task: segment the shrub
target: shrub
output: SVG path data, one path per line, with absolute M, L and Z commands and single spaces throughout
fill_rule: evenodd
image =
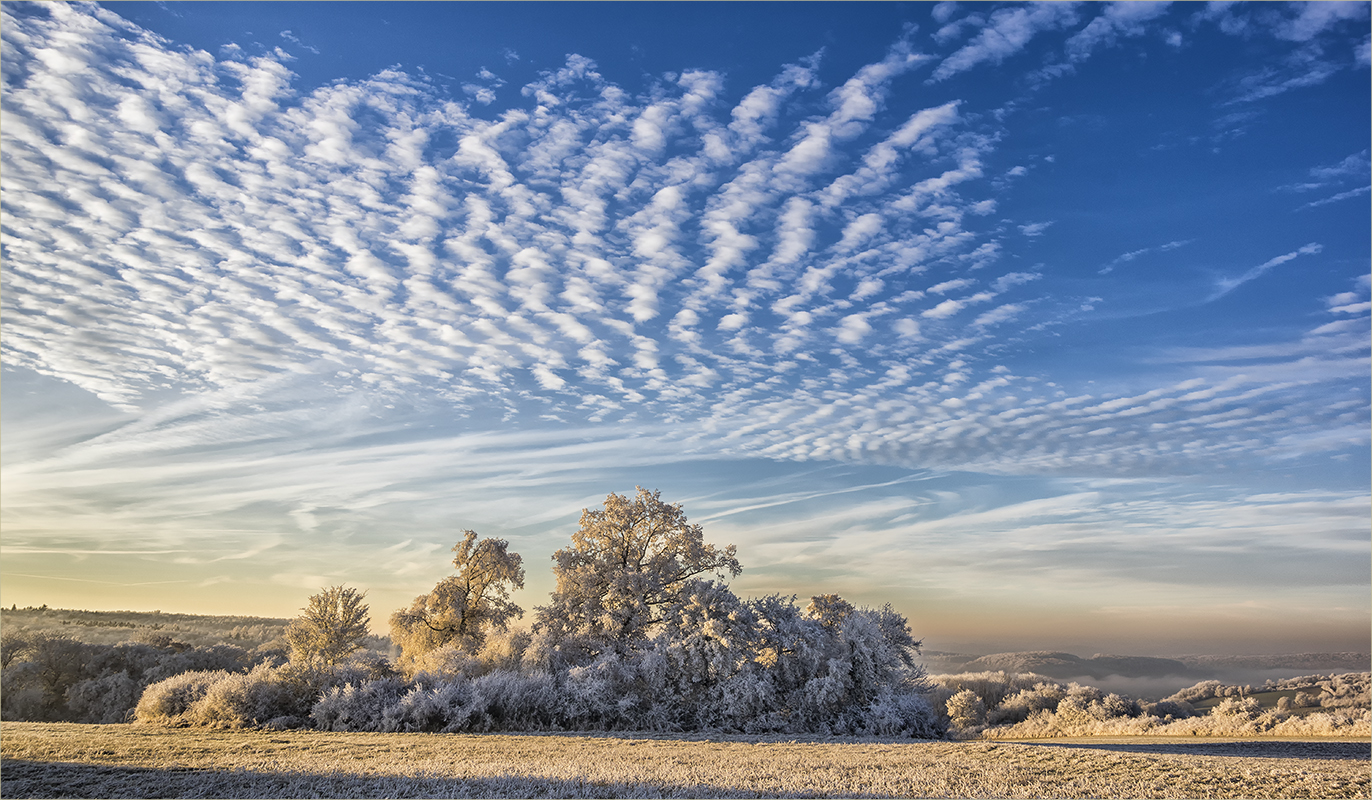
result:
M 142 686 L 125 671 L 107 674 L 100 678 L 87 680 L 76 683 L 66 692 L 68 707 L 80 721 L 91 723 L 121 723 L 127 721 L 139 700 Z
M 380 731 L 386 709 L 398 700 L 405 684 L 399 678 L 387 678 L 357 684 L 351 683 L 325 691 L 313 705 L 308 714 L 318 729 L 337 731 Z
M 558 711 L 562 706 L 562 695 L 552 676 L 546 673 L 518 673 L 499 671 L 472 680 L 470 684 L 472 695 L 470 709 L 462 729 L 473 732 L 496 731 L 527 731 L 556 730 L 560 728 Z
M 1036 712 L 1045 711 L 1055 711 L 1067 692 L 1063 687 L 1055 683 L 1039 682 L 1031 689 L 1021 689 L 988 711 L 987 722 L 992 725 L 1014 724 L 1025 721 Z
M 193 705 L 190 716 L 199 724 L 215 727 L 239 728 L 261 726 L 272 720 L 285 717 L 303 717 L 308 715 L 313 698 L 311 687 L 284 668 L 275 668 L 263 662 L 247 673 L 230 674 L 211 684 L 202 698 Z
M 867 710 L 862 733 L 875 736 L 919 738 L 936 738 L 943 735 L 944 729 L 928 698 L 922 693 L 900 693 L 888 687 L 882 690 Z
M 965 731 L 977 728 L 985 724 L 987 711 L 985 704 L 979 695 L 969 689 L 965 689 L 953 695 L 947 702 L 947 710 L 950 720 L 956 727 Z
M 145 688 L 135 710 L 136 719 L 140 722 L 175 725 L 189 724 L 193 721 L 188 715 L 192 707 L 203 698 L 211 686 L 230 675 L 227 671 L 199 671 L 182 673 L 152 684 Z

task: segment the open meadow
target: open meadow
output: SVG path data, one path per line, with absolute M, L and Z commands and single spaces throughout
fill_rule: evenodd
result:
M 1024 741 L 909 741 L 740 736 L 656 736 L 625 734 L 514 734 L 492 735 L 181 729 L 144 725 L 94 725 L 6 722 L 2 731 L 4 797 L 912 797 L 1279 797 L 1332 798 L 1369 796 L 1369 740 L 1362 738 L 1311 740 L 1198 739 L 1134 737 Z

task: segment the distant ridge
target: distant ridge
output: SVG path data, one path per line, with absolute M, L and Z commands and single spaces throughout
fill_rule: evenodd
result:
M 985 655 L 966 663 L 961 672 L 998 671 L 1033 673 L 1060 679 L 1081 677 L 1102 678 L 1112 675 L 1128 677 L 1164 677 L 1169 676 L 1204 677 L 1180 660 L 1153 657 L 1098 654 L 1089 658 L 1082 658 L 1070 653 L 1046 651 L 1030 651 Z
M 928 650 L 923 654 L 926 667 L 932 673 L 959 673 L 993 671 L 1037 674 L 1057 679 L 1089 678 L 1100 679 L 1115 676 L 1130 678 L 1156 678 L 1175 677 L 1205 679 L 1240 671 L 1258 672 L 1292 670 L 1304 673 L 1319 672 L 1365 672 L 1372 668 L 1372 656 L 1366 653 L 1306 653 L 1238 656 L 1216 655 L 1186 655 L 1169 658 L 1107 654 L 1097 654 L 1087 658 L 1061 651 L 1020 651 L 977 656 Z

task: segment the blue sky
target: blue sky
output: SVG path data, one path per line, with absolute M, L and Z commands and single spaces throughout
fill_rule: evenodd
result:
M 445 575 L 461 528 L 508 539 L 528 564 L 527 609 L 552 589 L 550 554 L 568 541 L 581 509 L 642 484 L 681 504 L 713 542 L 739 546 L 742 595 L 838 593 L 863 604 L 893 603 L 932 650 L 1056 649 L 1164 654 L 1369 649 L 1369 4 L 123 3 L 76 5 L 4 3 L 3 38 L 3 603 L 291 616 L 319 586 L 342 582 L 368 590 L 376 623 Z

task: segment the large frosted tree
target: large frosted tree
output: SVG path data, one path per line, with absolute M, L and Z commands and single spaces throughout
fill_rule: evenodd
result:
M 638 487 L 634 498 L 609 493 L 602 509 L 584 509 L 571 546 L 554 553 L 556 584 L 549 606 L 538 608 L 534 632 L 558 642 L 565 655 L 576 661 L 574 650 L 580 648 L 584 657 L 608 649 L 622 650 L 647 637 L 664 618 L 664 610 L 678 602 L 699 575 L 736 576 L 742 572 L 733 544 L 721 549 L 704 542 L 701 526 L 690 523 L 680 505 L 663 502 L 659 492 Z
M 505 630 L 511 620 L 522 616 L 523 609 L 509 600 L 512 591 L 523 588 L 525 575 L 520 554 L 509 552 L 507 540 L 486 538 L 478 540 L 476 532 L 465 530 L 463 540 L 453 547 L 455 574 L 440 581 L 431 592 L 416 597 L 409 608 L 396 611 L 390 619 L 393 640 L 402 648 L 403 656 L 411 660 L 424 653 L 450 644 L 467 653 L 478 651 L 490 630 Z

